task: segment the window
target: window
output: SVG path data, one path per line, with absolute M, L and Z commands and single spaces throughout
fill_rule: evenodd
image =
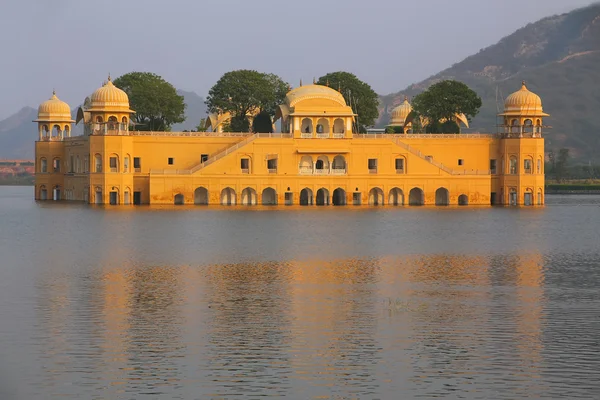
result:
M 134 171 L 137 172 L 141 172 L 141 161 L 140 157 L 134 157 Z
M 40 172 L 45 173 L 47 173 L 47 160 L 44 158 L 43 157 L 40 161 Z
M 517 174 L 517 161 L 516 157 L 511 157 L 510 160 L 510 168 L 509 170 L 511 175 L 513 175 Z
M 96 154 L 95 157 L 95 172 L 102 172 L 102 159 L 100 154 Z
M 124 159 L 124 172 L 129 172 L 129 163 L 130 159 L 129 156 L 126 156 Z
M 542 162 L 541 159 L 538 159 L 537 162 L 537 174 L 541 174 L 541 166 Z
M 354 192 L 353 195 L 353 205 L 361 205 L 361 193 L 359 192 Z
M 201 163 L 206 162 L 208 159 L 209 155 L 207 154 L 201 154 Z
M 251 161 L 247 158 L 242 158 L 240 161 L 240 167 L 242 171 L 242 173 L 244 173 L 248 174 L 249 172 L 249 161 Z
M 111 157 L 110 156 L 109 161 L 110 172 L 118 172 L 118 161 L 117 157 Z
M 377 159 L 368 159 L 368 165 L 369 173 L 377 173 Z
M 458 159 L 458 164 L 459 166 L 463 166 L 464 162 L 464 160 L 462 159 Z
M 286 192 L 285 195 L 285 205 L 293 205 L 293 193 L 291 192 Z
M 84 159 L 84 163 L 83 167 L 84 169 L 84 173 L 90 172 L 89 171 L 89 163 L 88 156 L 85 156 Z
M 267 161 L 267 166 L 269 174 L 270 173 L 276 173 L 277 171 L 277 159 L 271 159 Z
M 69 171 L 70 173 L 74 173 L 74 156 L 72 155 L 70 155 L 69 162 Z
M 524 162 L 524 172 L 527 174 L 531 174 L 532 172 L 532 163 L 531 159 L 525 159 Z
M 170 157 L 168 159 L 168 165 L 173 165 L 174 161 L 174 158 Z
M 53 172 L 60 172 L 60 159 L 54 159 L 53 162 Z
M 404 172 L 404 159 L 402 158 L 398 158 L 396 159 L 395 160 L 395 165 L 396 173 L 401 174 L 405 173 Z
M 490 168 L 491 174 L 496 174 L 497 172 L 497 160 L 495 159 L 491 159 L 490 162 Z

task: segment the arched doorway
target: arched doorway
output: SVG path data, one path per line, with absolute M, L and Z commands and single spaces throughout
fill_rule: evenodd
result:
M 322 188 L 317 191 L 316 198 L 316 205 L 319 206 L 325 205 L 329 205 L 329 192 L 326 188 Z
M 313 130 L 313 126 L 312 119 L 308 118 L 304 118 L 302 121 L 301 128 L 301 133 L 304 134 L 312 134 Z
M 235 205 L 236 203 L 236 194 L 235 192 L 232 188 L 228 187 L 224 189 L 223 189 L 221 193 L 221 205 Z
M 263 190 L 262 195 L 262 205 L 277 205 L 277 195 L 276 191 L 272 188 L 267 188 Z
M 61 200 L 61 192 L 60 185 L 59 187 L 58 185 L 53 188 L 53 200 L 56 201 Z
M 313 205 L 313 194 L 312 190 L 308 188 L 305 188 L 301 190 L 300 195 L 300 205 L 305 205 L 303 206 L 309 205 Z
M 409 205 L 412 206 L 420 206 L 424 205 L 424 195 L 422 189 L 418 188 L 413 188 L 409 193 Z
M 435 193 L 435 205 L 438 206 L 448 206 L 449 204 L 449 193 L 447 189 L 445 188 L 438 188 Z
M 197 205 L 208 205 L 208 197 L 209 199 L 208 190 L 203 187 L 199 187 L 195 189 L 194 194 L 194 204 Z
M 369 205 L 376 205 L 374 206 L 384 205 L 384 195 L 383 190 L 377 187 L 376 188 L 372 188 L 369 192 Z
M 468 204 L 468 196 L 464 194 L 461 194 L 458 199 L 458 205 L 461 206 L 467 206 Z
M 329 160 L 327 156 L 319 156 L 315 164 L 315 174 L 328 174 L 329 172 Z
M 388 205 L 398 206 L 400 205 L 404 205 L 404 196 L 402 190 L 396 187 L 390 190 L 388 198 Z
M 336 206 L 346 205 L 346 194 L 345 190 L 341 188 L 338 188 L 334 190 L 333 195 L 333 205 Z
M 178 194 L 174 196 L 174 204 L 177 205 L 183 205 L 185 201 L 184 199 L 184 195 L 182 194 Z
M 257 203 L 257 194 L 255 190 L 253 188 L 247 187 L 242 192 L 242 205 L 256 205 Z
M 525 193 L 524 194 L 524 202 L 523 202 L 525 206 L 530 206 L 534 205 L 533 195 L 533 191 L 531 189 L 527 189 Z

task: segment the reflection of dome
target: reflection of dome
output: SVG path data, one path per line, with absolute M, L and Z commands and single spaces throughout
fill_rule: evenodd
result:
M 132 112 L 129 108 L 129 99 L 127 93 L 114 85 L 109 77 L 108 81 L 100 88 L 95 91 L 91 96 L 91 105 L 88 111 L 113 111 Z
M 541 114 L 543 113 L 541 97 L 528 90 L 524 81 L 520 90 L 506 97 L 504 113 L 516 113 L 521 115 L 529 113 L 530 114 Z
M 64 121 L 71 122 L 71 111 L 69 105 L 65 102 L 61 101 L 56 95 L 54 91 L 52 97 L 48 100 L 40 104 L 38 111 L 38 120 L 43 121 L 57 121 L 55 122 Z
M 408 101 L 408 100 L 405 96 L 404 102 L 398 106 L 393 109 L 391 115 L 391 119 L 389 125 L 396 126 L 404 126 L 407 118 L 412 111 L 412 107 Z
M 339 92 L 327 86 L 313 84 L 311 85 L 301 86 L 290 91 L 286 96 L 285 103 L 290 107 L 294 107 L 296 103 L 302 100 L 319 98 L 320 99 L 329 99 L 338 103 L 342 106 L 347 106 L 343 95 Z

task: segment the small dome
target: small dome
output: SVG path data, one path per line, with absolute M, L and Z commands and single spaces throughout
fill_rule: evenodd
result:
M 302 100 L 314 98 L 324 98 L 332 100 L 338 103 L 342 106 L 347 106 L 345 99 L 341 93 L 327 86 L 321 85 L 313 84 L 311 85 L 307 85 L 296 88 L 287 93 L 285 103 L 290 107 L 294 107 L 296 103 Z
M 108 80 L 102 87 L 98 89 L 91 95 L 90 100 L 91 105 L 89 111 L 115 111 L 132 112 L 129 108 L 129 99 L 127 93 L 114 85 L 109 76 Z
M 412 111 L 412 107 L 408 100 L 405 96 L 404 102 L 398 106 L 393 109 L 391 115 L 391 119 L 389 125 L 394 126 L 404 126 L 407 118 Z
M 520 90 L 508 96 L 505 101 L 505 106 L 504 113 L 511 113 L 523 115 L 528 114 L 542 114 L 543 112 L 541 98 L 536 94 L 528 90 L 524 82 L 522 82 L 522 86 Z
M 58 122 L 63 121 L 71 121 L 71 110 L 68 104 L 62 101 L 57 97 L 54 91 L 52 97 L 48 100 L 40 104 L 38 111 L 38 121 L 54 121 Z

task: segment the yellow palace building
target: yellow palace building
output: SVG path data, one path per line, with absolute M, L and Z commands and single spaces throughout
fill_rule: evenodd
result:
M 525 85 L 506 99 L 501 134 L 412 134 L 408 100 L 392 111 L 392 124 L 404 127 L 404 134 L 359 134 L 353 132 L 355 115 L 340 93 L 332 88 L 315 84 L 300 86 L 290 91 L 276 113 L 275 120 L 281 120 L 282 133 L 225 133 L 215 125 L 212 132 L 149 132 L 132 130 L 130 120 L 132 113 L 127 94 L 112 84 L 110 79 L 87 99 L 78 112 L 77 121 L 84 124 L 84 135 L 71 136 L 73 121 L 69 105 L 54 96 L 39 106 L 37 121 L 40 139 L 35 144 L 36 169 L 35 196 L 36 200 L 63 200 L 112 205 L 162 204 L 215 205 L 407 205 L 544 205 L 544 142 L 542 130 L 544 114 L 540 97 L 528 90 Z

